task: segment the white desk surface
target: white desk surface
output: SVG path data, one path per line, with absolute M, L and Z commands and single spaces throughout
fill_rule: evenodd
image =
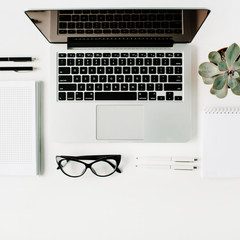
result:
M 0 13 L 0 56 L 32 56 L 39 59 L 33 63 L 39 70 L 27 73 L 1 72 L 0 80 L 16 80 L 20 79 L 39 80 L 43 82 L 43 171 L 41 176 L 35 177 L 20 177 L 0 176 L 0 239 L 9 240 L 50 240 L 54 239 L 115 240 L 160 240 L 191 240 L 214 239 L 223 240 L 227 239 L 240 240 L 239 220 L 240 210 L 240 179 L 216 179 L 210 180 L 201 178 L 199 170 L 194 172 L 150 170 L 140 170 L 135 168 L 135 157 L 141 155 L 178 156 L 193 156 L 201 159 L 201 118 L 203 108 L 210 106 L 239 106 L 240 98 L 229 92 L 229 96 L 221 101 L 209 93 L 210 87 L 203 84 L 197 73 L 198 66 L 201 62 L 206 61 L 209 52 L 229 45 L 234 42 L 240 44 L 239 17 L 239 0 L 224 1 L 206 0 L 170 0 L 166 1 L 160 0 L 123 0 L 119 1 L 111 0 L 98 1 L 94 0 L 83 1 L 75 0 L 62 1 L 50 0 L 33 1 L 29 0 L 8 0 L 1 4 Z M 48 90 L 49 82 L 54 79 L 49 79 L 49 44 L 38 31 L 24 14 L 25 9 L 76 8 L 125 7 L 151 7 L 208 8 L 211 12 L 208 18 L 191 44 L 192 48 L 192 64 L 194 135 L 190 142 L 179 144 L 166 144 L 162 143 L 146 144 L 62 144 L 51 141 L 47 115 L 48 101 L 45 94 Z M 122 160 L 121 167 L 124 172 L 105 179 L 95 177 L 90 174 L 78 179 L 67 178 L 61 172 L 56 170 L 55 156 L 59 154 L 68 154 L 73 155 L 111 153 L 122 153 Z

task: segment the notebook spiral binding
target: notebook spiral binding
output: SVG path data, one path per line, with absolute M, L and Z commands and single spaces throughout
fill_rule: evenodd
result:
M 204 111 L 205 114 L 240 114 L 240 107 L 208 107 L 210 108 L 206 108 Z

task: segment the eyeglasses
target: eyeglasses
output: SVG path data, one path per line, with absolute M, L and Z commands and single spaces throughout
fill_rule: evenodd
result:
M 83 175 L 86 171 L 88 168 L 96 175 L 100 177 L 106 177 L 111 175 L 115 172 L 121 173 L 121 171 L 118 167 L 120 163 L 121 159 L 121 155 L 91 155 L 93 156 L 87 155 L 89 156 L 56 156 L 56 161 L 58 165 L 57 169 L 59 169 L 66 175 L 70 177 L 79 177 Z

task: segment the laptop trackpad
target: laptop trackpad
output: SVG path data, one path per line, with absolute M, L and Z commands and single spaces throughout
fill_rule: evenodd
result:
M 135 106 L 109 105 L 105 106 L 99 105 L 96 110 L 97 110 L 97 140 L 129 140 L 144 139 L 144 106 Z

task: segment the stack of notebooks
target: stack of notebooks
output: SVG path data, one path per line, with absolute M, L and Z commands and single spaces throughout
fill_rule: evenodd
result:
M 40 168 L 40 132 L 39 115 L 40 111 L 39 90 L 39 82 L 29 81 L 0 81 L 0 175 L 34 175 L 39 174 Z

